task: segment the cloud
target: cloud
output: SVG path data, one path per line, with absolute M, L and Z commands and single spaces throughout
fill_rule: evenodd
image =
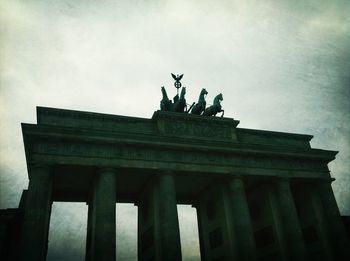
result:
M 211 103 L 215 95 L 221 92 L 225 95 L 223 103 L 226 116 L 241 120 L 241 127 L 311 134 L 315 136 L 312 142 L 314 147 L 341 151 L 330 167 L 333 176 L 337 178 L 333 186 L 342 213 L 350 215 L 349 177 L 350 115 L 349 71 L 350 67 L 350 28 L 349 6 L 346 1 L 219 1 L 117 1 L 2 1 L 0 12 L 0 127 L 0 180 L 0 207 L 15 207 L 19 199 L 21 190 L 26 187 L 27 177 L 20 122 L 36 123 L 35 105 L 91 111 L 149 118 L 158 107 L 161 97 L 160 86 L 165 85 L 171 98 L 175 94 L 170 73 L 185 73 L 183 82 L 187 89 L 187 102 L 196 101 L 202 87 L 208 90 L 207 102 Z M 126 208 L 121 212 L 126 216 L 131 215 Z

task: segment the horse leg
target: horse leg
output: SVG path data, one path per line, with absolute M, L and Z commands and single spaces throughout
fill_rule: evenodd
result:
M 224 115 L 224 110 L 221 110 L 222 114 L 221 117 L 225 116 Z

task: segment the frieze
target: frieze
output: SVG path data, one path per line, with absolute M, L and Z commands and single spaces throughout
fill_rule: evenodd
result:
M 196 138 L 200 138 L 220 140 L 228 140 L 233 141 L 236 137 L 235 132 L 235 128 L 239 122 L 232 119 L 224 118 L 206 117 L 194 115 L 181 114 L 165 112 L 156 111 L 153 116 L 152 119 L 156 121 L 160 134 L 164 135 L 175 136 L 179 136 Z
M 231 132 L 230 128 L 214 124 L 210 125 L 199 124 L 195 122 L 188 122 L 177 121 L 173 122 L 164 122 L 164 133 L 170 135 L 185 136 L 204 137 L 208 138 L 231 139 Z
M 292 158 L 271 157 L 255 155 L 248 155 L 233 153 L 225 153 L 205 151 L 166 149 L 144 146 L 128 146 L 124 144 L 120 145 L 116 144 L 82 143 L 46 142 L 38 142 L 33 145 L 33 154 L 47 154 L 61 156 L 86 157 L 114 159 L 140 160 L 147 161 L 181 163 L 205 165 L 210 164 L 214 165 L 227 166 L 254 167 L 263 168 L 280 169 L 301 170 L 328 171 L 327 165 L 319 161 L 307 160 Z

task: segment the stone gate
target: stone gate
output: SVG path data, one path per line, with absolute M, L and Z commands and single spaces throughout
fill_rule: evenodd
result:
M 197 211 L 201 260 L 341 260 L 348 255 L 349 243 L 342 224 L 331 186 L 332 181 L 327 164 L 334 159 L 337 152 L 310 148 L 312 136 L 241 128 L 236 128 L 239 122 L 230 118 L 220 118 L 156 111 L 150 119 L 37 107 L 37 124 L 22 124 L 23 136 L 30 183 L 26 195 L 19 253 L 22 260 L 46 260 L 51 205 L 53 201 L 84 202 L 88 203 L 88 221 L 86 245 L 86 260 L 116 260 L 116 250 L 115 207 L 117 202 L 134 203 L 138 208 L 138 260 L 181 260 L 181 252 L 178 217 L 176 203 L 191 204 Z

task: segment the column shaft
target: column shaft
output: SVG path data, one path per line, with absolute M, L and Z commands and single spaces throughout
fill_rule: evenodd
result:
M 315 224 L 318 228 L 320 239 L 325 256 L 324 259 L 327 260 L 331 261 L 335 260 L 330 240 L 328 228 L 326 215 L 324 212 L 324 208 L 323 208 L 321 200 L 317 192 L 313 186 L 312 188 L 308 188 L 308 193 L 306 193 L 306 196 L 310 198 L 312 203 L 308 206 L 313 208 L 313 210 L 316 216 Z
M 256 250 L 253 232 L 249 210 L 247 201 L 245 191 L 243 180 L 239 177 L 234 177 L 229 184 L 230 193 L 232 202 L 232 211 L 234 226 L 234 233 L 236 237 L 237 247 L 239 253 L 238 254 L 240 260 L 255 260 L 256 256 Z
M 277 180 L 276 189 L 277 198 L 282 221 L 285 238 L 288 254 L 290 260 L 306 260 L 306 250 L 302 233 L 294 201 L 291 191 L 289 181 L 290 180 L 282 178 Z
M 23 225 L 22 226 L 22 231 L 20 243 L 20 259 L 22 260 L 37 261 L 46 260 L 48 235 L 52 201 L 51 199 L 52 189 L 52 177 L 47 166 L 38 165 L 30 168 L 29 173 L 29 177 L 30 177 L 28 189 L 25 205 Z
M 111 170 L 102 170 L 97 175 L 94 181 L 91 201 L 89 207 L 88 219 L 89 228 L 87 236 L 89 247 L 86 251 L 88 255 L 85 259 L 89 260 L 115 260 L 116 256 L 116 223 L 115 225 L 116 218 L 115 214 L 116 206 L 116 174 Z
M 204 240 L 204 235 L 203 231 L 202 218 L 200 217 L 201 213 L 201 211 L 199 205 L 200 204 L 192 206 L 196 208 L 197 217 L 198 231 L 199 240 L 200 254 L 200 260 L 205 261 L 206 256 Z
M 93 215 L 92 202 L 90 201 L 91 202 L 87 202 L 88 207 L 87 226 L 86 243 L 85 256 L 85 260 L 87 261 L 92 260 L 92 250 L 93 242 L 92 244 L 93 234 L 93 230 L 94 232 L 93 225 Z
M 181 260 L 181 250 L 180 237 L 178 217 L 176 201 L 176 194 L 174 180 L 173 176 L 167 173 L 159 176 L 159 230 L 160 236 L 159 238 L 161 247 L 160 251 L 161 255 L 161 260 Z
M 342 260 L 350 260 L 350 245 L 340 214 L 334 195 L 330 182 L 322 182 L 319 186 L 320 197 L 322 201 L 322 203 L 326 217 L 330 236 L 333 247 L 334 253 L 337 257 L 337 259 Z

